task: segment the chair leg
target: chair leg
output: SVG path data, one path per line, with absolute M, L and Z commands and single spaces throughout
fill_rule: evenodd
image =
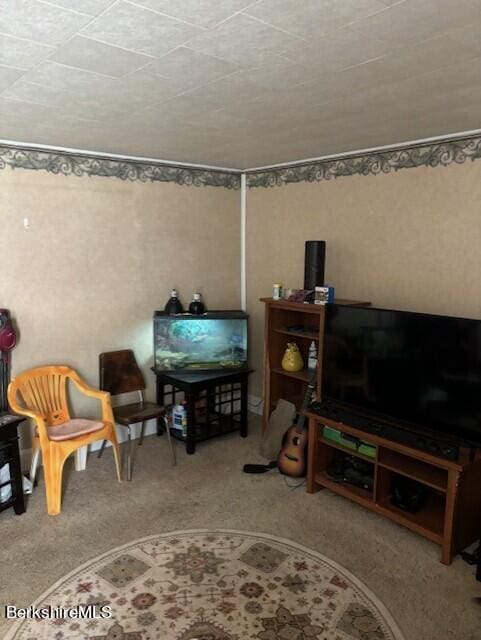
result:
M 63 461 L 61 462 L 54 457 L 44 461 L 44 473 L 46 488 L 47 509 L 48 515 L 59 515 L 61 510 L 62 475 L 63 465 Z
M 130 424 L 127 428 L 128 439 L 128 443 L 127 466 L 127 480 L 131 482 L 132 476 L 132 444 L 131 431 L 131 427 Z
M 120 457 L 120 448 L 117 439 L 111 439 L 111 441 L 114 457 L 115 462 L 118 481 L 121 482 L 122 480 L 122 475 Z M 105 444 L 105 439 L 102 444 L 103 448 Z
M 34 485 L 38 468 L 38 464 L 40 455 L 40 450 L 37 446 L 33 452 L 30 468 L 29 474 L 29 478 L 32 483 L 32 485 Z
M 175 451 L 173 445 L 169 426 L 167 418 L 164 417 L 164 422 L 170 449 L 171 450 L 172 462 L 173 466 L 176 466 L 176 458 Z
M 103 440 L 98 454 L 98 458 L 101 458 L 104 449 L 106 445 L 107 440 Z
M 143 443 L 145 428 L 145 421 L 143 421 L 141 427 L 141 431 L 138 446 L 141 446 Z

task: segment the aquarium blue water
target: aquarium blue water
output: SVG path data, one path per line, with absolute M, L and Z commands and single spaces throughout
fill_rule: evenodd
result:
M 223 312 L 217 316 L 213 311 L 200 317 L 187 315 L 172 316 L 156 313 L 154 320 L 154 346 L 155 366 L 157 370 L 164 371 L 220 370 L 241 368 L 247 365 L 247 315 L 235 311 L 229 318 L 228 312 Z

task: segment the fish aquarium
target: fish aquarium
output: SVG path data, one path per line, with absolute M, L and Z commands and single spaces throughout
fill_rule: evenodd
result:
M 183 372 L 202 371 L 217 371 L 239 369 L 247 366 L 247 329 L 248 315 L 240 311 L 212 311 L 199 315 L 183 314 L 169 315 L 162 311 L 156 311 L 154 317 L 154 355 L 155 369 L 159 371 Z

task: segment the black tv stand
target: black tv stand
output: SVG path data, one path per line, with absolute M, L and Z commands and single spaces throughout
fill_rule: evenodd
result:
M 328 402 L 314 402 L 309 406 L 309 411 L 338 422 L 350 425 L 372 434 L 380 436 L 396 442 L 402 443 L 448 460 L 457 460 L 459 456 L 460 445 L 442 436 L 434 435 L 428 431 L 419 429 L 414 430 L 407 425 L 392 423 L 379 418 L 353 411 L 337 403 Z

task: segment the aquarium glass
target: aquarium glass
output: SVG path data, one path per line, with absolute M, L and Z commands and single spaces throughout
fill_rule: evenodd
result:
M 164 316 L 154 317 L 154 334 L 155 366 L 157 370 L 164 371 L 220 370 L 240 368 L 247 365 L 247 316 L 232 317 L 186 316 Z

